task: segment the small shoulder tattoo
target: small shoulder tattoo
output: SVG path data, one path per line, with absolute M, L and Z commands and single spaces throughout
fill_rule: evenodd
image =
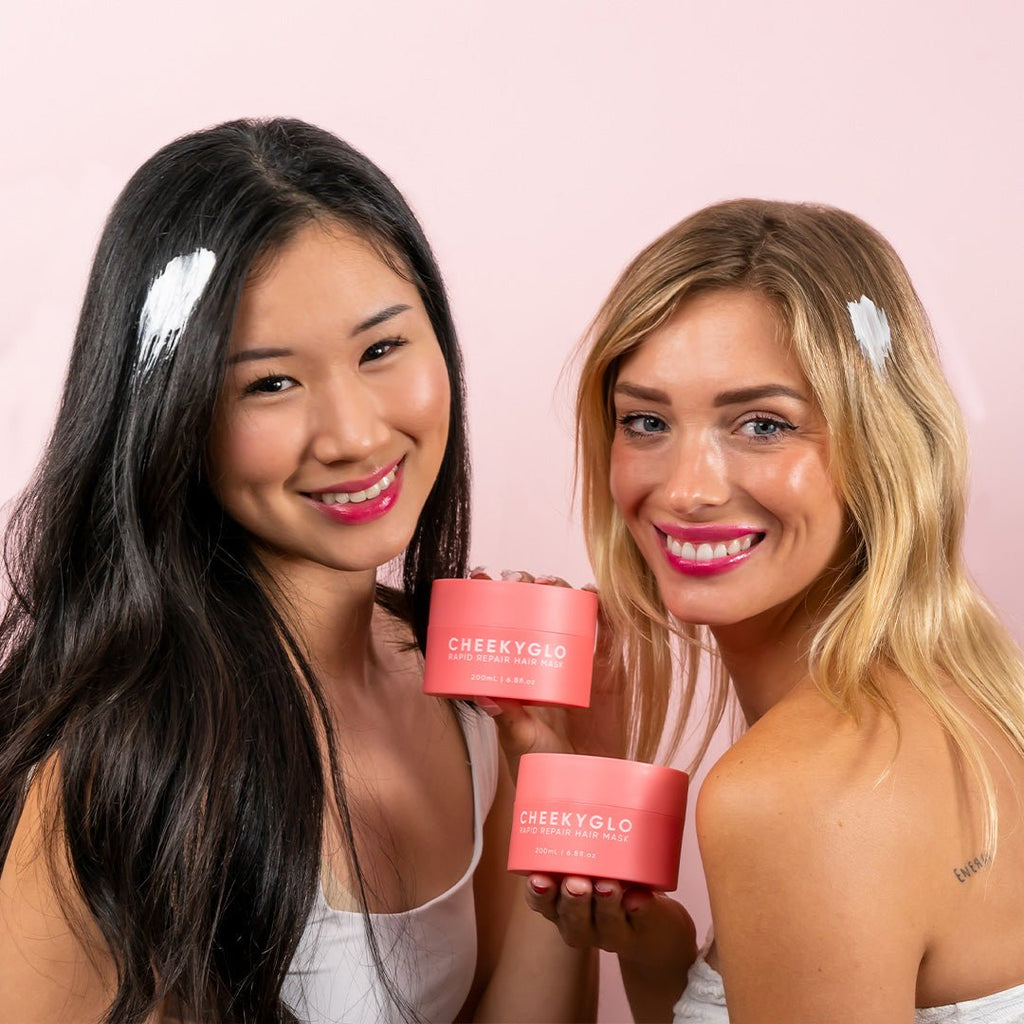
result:
M 964 865 L 952 868 L 953 872 L 958 882 L 965 883 L 984 868 L 989 866 L 992 861 L 992 855 L 988 852 L 983 852 L 978 856 L 967 861 Z

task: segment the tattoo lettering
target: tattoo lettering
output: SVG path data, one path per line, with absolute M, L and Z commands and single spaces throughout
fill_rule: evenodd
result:
M 990 865 L 992 858 L 991 853 L 984 852 L 968 862 L 964 865 L 953 869 L 953 873 L 960 883 L 964 883 L 984 868 Z

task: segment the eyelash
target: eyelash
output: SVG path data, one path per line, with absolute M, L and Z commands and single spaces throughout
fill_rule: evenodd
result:
M 385 357 L 391 352 L 408 344 L 408 339 L 400 337 L 382 339 L 369 346 L 360 357 L 360 364 L 379 361 Z M 295 379 L 285 374 L 270 374 L 255 379 L 244 387 L 243 394 L 247 395 L 258 394 L 266 394 L 275 395 L 283 392 L 271 385 L 286 381 L 293 382 Z M 375 350 L 381 350 L 379 354 L 371 355 Z M 282 390 L 291 390 L 289 387 Z
M 360 364 L 367 362 L 373 362 L 385 357 L 389 353 L 408 344 L 408 338 L 397 336 L 394 337 L 382 339 L 368 347 L 360 359 Z M 387 347 L 380 355 L 369 357 L 369 353 L 378 348 Z
M 625 414 L 617 418 L 617 422 L 625 437 L 640 440 L 649 439 L 664 432 L 664 420 L 657 415 L 637 412 Z M 768 434 L 747 434 L 748 439 L 757 444 L 776 443 L 782 439 L 784 433 L 797 430 L 795 425 L 776 415 L 757 413 L 750 416 L 740 424 L 741 429 L 750 424 L 770 424 L 777 429 Z M 633 422 L 649 420 L 661 425 L 661 429 L 647 431 L 635 430 L 632 426 Z
M 641 431 L 633 429 L 631 425 L 635 422 L 643 420 L 652 420 L 664 426 L 664 421 L 659 417 L 652 414 L 640 413 L 628 413 L 617 418 L 617 422 L 621 429 L 624 436 L 631 439 L 646 439 L 663 432 L 662 430 L 650 431 Z
M 273 374 L 260 377 L 246 385 L 242 393 L 246 395 L 259 394 L 266 394 L 275 395 L 283 392 L 277 389 L 272 388 L 268 385 L 279 382 L 293 381 L 293 378 L 283 374 Z
M 782 440 L 783 434 L 797 430 L 795 425 L 780 417 L 774 415 L 757 413 L 750 416 L 741 424 L 741 428 L 751 424 L 770 424 L 778 429 L 769 434 L 747 434 L 748 438 L 755 443 L 777 443 Z

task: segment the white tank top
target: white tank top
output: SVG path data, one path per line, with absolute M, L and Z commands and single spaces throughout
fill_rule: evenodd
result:
M 467 998 L 475 972 L 477 950 L 473 876 L 482 854 L 484 824 L 497 790 L 498 750 L 494 722 L 486 716 L 469 710 L 458 712 L 469 755 L 474 799 L 474 842 L 472 858 L 462 877 L 446 892 L 409 912 L 369 915 L 386 969 L 403 996 L 425 1020 L 435 1024 L 453 1021 Z M 320 889 L 282 990 L 282 997 L 301 1020 L 316 1024 L 387 1024 L 403 1020 L 383 989 L 369 951 L 362 914 L 330 908 Z
M 985 997 L 939 1007 L 919 1008 L 914 1013 L 914 1024 L 1022 1024 L 1024 1020 L 1024 984 Z M 674 1008 L 674 1024 L 729 1024 L 723 981 L 720 974 L 708 965 L 702 953 L 690 969 L 686 990 Z

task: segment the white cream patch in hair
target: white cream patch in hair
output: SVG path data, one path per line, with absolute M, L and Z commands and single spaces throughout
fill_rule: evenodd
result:
M 143 373 L 151 370 L 159 360 L 173 352 L 208 282 L 216 263 L 216 255 L 208 249 L 198 248 L 194 252 L 171 259 L 149 288 L 139 320 L 139 345 L 138 366 Z
M 877 307 L 869 297 L 863 295 L 855 302 L 848 302 L 848 308 L 856 338 L 865 354 L 878 374 L 882 373 L 885 361 L 891 349 L 891 333 L 885 312 Z

